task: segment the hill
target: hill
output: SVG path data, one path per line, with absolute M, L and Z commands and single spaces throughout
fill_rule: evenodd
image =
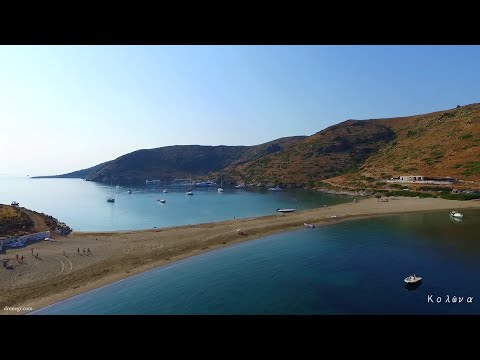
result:
M 99 170 L 105 166 L 107 166 L 110 161 L 109 161 L 102 163 L 89 168 L 80 170 L 65 174 L 60 175 L 46 176 L 37 176 L 31 178 L 79 178 L 84 179 L 88 177 L 91 174 Z
M 124 184 L 144 183 L 146 179 L 154 179 L 171 180 L 177 178 L 196 177 L 205 177 L 216 171 L 221 170 L 232 164 L 241 164 L 287 148 L 306 137 L 300 136 L 279 139 L 263 144 L 252 146 L 222 146 L 180 145 L 163 147 L 152 149 L 143 149 L 121 156 L 117 159 L 100 164 L 90 168 L 54 177 L 80 177 L 90 181 Z
M 384 119 L 348 120 L 325 129 L 307 137 L 289 137 L 254 146 L 205 146 L 193 145 L 172 146 L 132 152 L 116 159 L 75 173 L 86 176 L 86 180 L 121 183 L 142 183 L 148 178 L 171 179 L 178 177 L 188 177 L 190 173 L 195 177 L 216 177 L 222 172 L 226 181 L 263 185 L 278 184 L 282 186 L 307 187 L 311 188 L 342 187 L 346 189 L 372 188 L 392 177 L 401 175 L 448 176 L 471 182 L 471 187 L 480 187 L 480 104 L 472 104 L 452 109 L 421 115 Z
M 228 173 L 239 181 L 245 181 L 251 183 L 275 183 L 288 186 L 323 187 L 327 184 L 357 189 L 371 186 L 372 182 L 385 180 L 391 177 L 403 175 L 448 176 L 468 181 L 480 182 L 480 112 L 480 104 L 473 104 L 449 110 L 414 116 L 385 119 L 349 120 L 330 127 L 308 137 L 289 148 L 242 164 L 228 167 Z
M 40 232 L 50 230 L 54 230 L 57 223 L 57 220 L 50 216 L 20 207 L 5 205 L 0 204 L 0 238 L 14 236 L 19 236 L 37 232 Z

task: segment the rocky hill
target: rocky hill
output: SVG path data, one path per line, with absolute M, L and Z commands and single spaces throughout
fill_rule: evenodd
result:
M 365 187 L 392 177 L 402 175 L 449 176 L 467 181 L 480 182 L 480 104 L 472 104 L 429 114 L 386 119 L 348 120 L 325 129 L 307 137 L 289 137 L 254 146 L 172 146 L 132 152 L 116 159 L 79 172 L 88 180 L 121 183 L 138 183 L 155 178 L 168 180 L 178 177 L 188 177 L 190 173 L 195 177 L 218 177 L 221 171 L 227 181 L 314 188 L 328 185 L 354 189 Z

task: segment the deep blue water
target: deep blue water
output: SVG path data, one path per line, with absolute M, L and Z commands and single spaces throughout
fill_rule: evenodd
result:
M 453 222 L 445 211 L 421 214 L 407 214 L 353 221 L 311 229 L 304 229 L 263 238 L 209 252 L 150 271 L 69 299 L 36 312 L 40 314 L 480 314 L 480 237 L 478 233 L 480 222 L 480 211 L 464 210 L 465 218 L 460 222 Z M 412 273 L 422 276 L 425 281 L 415 290 L 406 290 L 403 279 Z M 447 296 L 464 297 L 462 303 L 445 303 Z M 467 303 L 467 297 L 473 297 L 473 303 Z M 428 301 L 428 295 L 432 295 L 433 303 Z M 436 303 L 439 296 L 442 302 Z
M 106 198 L 112 194 L 112 186 L 75 179 L 48 179 L 10 178 L 0 175 L 0 203 L 9 204 L 13 201 L 19 202 L 21 206 L 51 215 L 64 222 L 77 231 L 101 231 L 146 229 L 208 222 L 273 214 L 277 208 L 294 207 L 301 210 L 352 201 L 352 197 L 330 195 L 311 191 L 297 190 L 278 192 L 255 189 L 236 189 L 232 187 L 225 187 L 225 192 L 219 194 L 216 188 L 193 188 L 195 196 L 186 196 L 187 187 L 175 187 L 167 185 L 168 193 L 162 194 L 165 185 L 145 185 L 132 188 L 132 194 L 128 194 L 128 188 L 121 187 L 115 191 L 116 203 L 107 203 Z M 166 204 L 159 203 L 158 199 L 166 199 Z

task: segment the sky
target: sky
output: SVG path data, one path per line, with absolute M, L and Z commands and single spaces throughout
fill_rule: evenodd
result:
M 255 145 L 285 136 L 311 135 L 331 125 L 350 119 L 362 119 L 404 116 L 443 110 L 480 101 L 480 46 L 165 46 L 0 46 L 0 175 L 54 175 L 86 168 L 136 150 L 181 144 L 220 145 Z

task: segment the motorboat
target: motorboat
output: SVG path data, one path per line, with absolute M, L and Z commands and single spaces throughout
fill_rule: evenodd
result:
M 269 191 L 282 191 L 282 189 L 277 185 L 276 187 L 268 188 Z
M 408 284 L 414 284 L 418 283 L 422 281 L 422 277 L 419 277 L 414 274 L 409 276 L 404 279 L 404 282 Z
M 109 197 L 105 200 L 110 203 L 114 203 L 115 202 L 115 198 L 111 197 Z
M 11 206 L 19 206 L 19 203 L 15 201 L 12 201 Z
M 279 208 L 278 207 L 277 212 L 284 213 L 288 213 L 296 211 L 296 209 L 290 208 L 285 208 L 281 209 Z
M 161 183 L 161 180 L 157 179 L 152 179 L 154 180 L 147 180 L 146 179 L 145 184 L 152 184 Z
M 160 201 L 159 199 L 160 203 L 166 203 L 166 200 L 165 199 L 161 199 Z
M 315 225 L 313 224 L 304 223 L 304 226 L 308 228 L 315 228 Z
M 462 214 L 459 212 L 455 210 L 449 212 L 450 216 L 454 218 L 461 219 L 463 218 L 463 214 Z
M 167 193 L 168 192 L 166 188 L 165 190 L 164 188 L 163 193 Z
M 237 189 L 242 189 L 246 188 L 246 186 L 243 182 L 243 184 L 239 184 L 234 187 Z

